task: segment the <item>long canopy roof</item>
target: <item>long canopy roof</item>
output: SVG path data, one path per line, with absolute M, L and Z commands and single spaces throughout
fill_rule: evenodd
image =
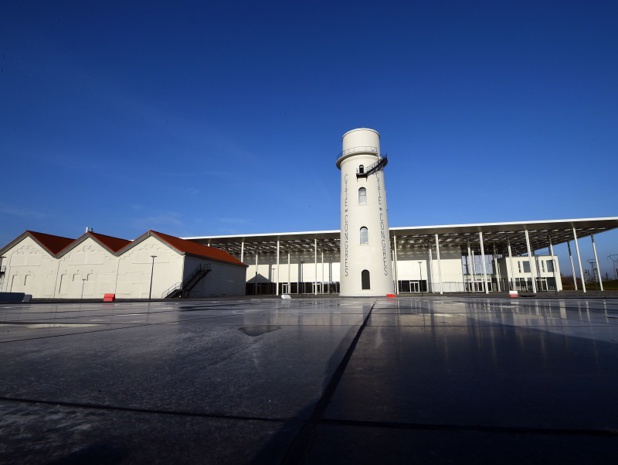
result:
M 480 232 L 482 234 L 485 251 L 489 255 L 495 249 L 498 254 L 506 254 L 509 242 L 514 255 L 526 254 L 527 250 L 525 231 L 528 231 L 531 249 L 536 250 L 547 248 L 550 242 L 554 245 L 573 240 L 575 229 L 578 239 L 618 228 L 618 217 L 598 218 L 471 224 L 456 225 L 401 227 L 390 227 L 391 239 L 396 238 L 398 250 L 424 249 L 435 245 L 435 236 L 438 235 L 440 247 L 459 248 L 464 250 L 469 246 L 477 251 L 480 247 Z M 281 253 L 313 253 L 316 242 L 319 250 L 326 252 L 339 252 L 340 230 L 329 231 L 213 236 L 186 237 L 185 239 L 220 248 L 238 256 L 243 249 L 245 255 L 276 253 L 278 240 Z

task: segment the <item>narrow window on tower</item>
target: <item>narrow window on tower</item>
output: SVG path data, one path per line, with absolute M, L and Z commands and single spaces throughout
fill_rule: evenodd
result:
M 366 205 L 367 203 L 367 199 L 366 190 L 364 187 L 360 187 L 358 193 L 358 201 L 359 205 Z
M 359 174 L 364 174 L 364 165 L 359 165 L 359 171 L 358 169 Z
M 366 290 L 370 289 L 370 272 L 367 270 L 363 270 L 361 274 L 362 290 Z
M 363 244 L 368 244 L 368 228 L 363 226 L 363 227 L 360 228 L 360 243 Z

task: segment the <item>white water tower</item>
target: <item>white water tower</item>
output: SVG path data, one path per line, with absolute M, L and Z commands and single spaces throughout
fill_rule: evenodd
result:
M 389 160 L 380 153 L 380 134 L 372 129 L 360 128 L 349 131 L 343 135 L 343 149 L 337 161 L 337 166 L 341 171 L 341 234 L 340 239 L 341 259 L 340 296 L 383 296 L 394 293 L 394 286 L 391 262 L 391 254 L 384 175 L 384 168 Z

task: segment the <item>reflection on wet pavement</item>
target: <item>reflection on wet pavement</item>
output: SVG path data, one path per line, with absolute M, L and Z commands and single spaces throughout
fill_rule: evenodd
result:
M 0 306 L 0 435 L 0 463 L 62 463 L 95 451 L 107 451 L 124 463 L 333 463 L 529 462 L 606 463 L 614 454 L 618 428 L 618 352 L 617 347 L 618 299 L 509 299 L 423 296 L 382 299 L 307 298 L 283 300 L 273 298 L 129 303 L 24 304 Z

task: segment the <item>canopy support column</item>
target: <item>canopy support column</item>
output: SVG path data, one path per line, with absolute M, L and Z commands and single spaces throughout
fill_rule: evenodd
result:
M 512 254 L 512 250 L 510 242 L 510 239 L 507 239 L 507 247 L 509 259 L 510 269 L 510 274 L 511 290 L 516 291 L 516 283 L 514 275 L 513 258 Z
M 276 296 L 279 296 L 279 280 L 280 274 L 279 276 L 280 260 L 280 242 L 281 241 L 277 240 L 276 262 L 277 267 L 276 270 Z
M 591 238 L 593 251 L 595 259 L 600 288 L 601 291 L 604 291 L 602 280 L 602 275 L 598 259 L 596 247 L 593 234 L 591 234 Z
M 576 227 L 573 227 L 573 233 L 576 250 L 577 257 L 580 274 L 582 287 L 582 291 L 586 294 L 586 288 L 581 258 L 576 231 Z
M 493 245 L 494 271 L 495 276 L 496 274 L 496 278 L 497 288 L 498 292 L 501 292 L 501 279 L 500 272 L 497 255 L 495 243 Z
M 314 241 L 314 260 L 315 266 L 314 287 L 314 295 L 317 295 L 317 277 L 318 271 L 317 250 L 317 238 L 315 238 Z
M 467 263 L 468 285 L 468 289 L 473 291 L 474 293 L 474 286 L 472 281 L 474 280 L 474 274 L 473 261 L 471 249 L 469 239 L 467 242 L 467 253 L 468 251 L 467 259 Z
M 525 232 L 526 244 L 527 245 L 528 261 L 530 268 L 531 277 L 533 292 L 535 294 L 537 293 L 536 280 L 536 274 L 535 269 L 536 267 L 534 257 L 532 254 L 529 237 L 529 233 L 527 227 L 524 232 Z
M 256 268 L 255 273 L 254 292 L 256 296 L 258 293 L 258 254 L 256 250 L 255 262 L 255 266 Z
M 321 253 L 321 294 L 324 294 L 324 281 L 325 283 L 324 274 L 325 276 L 324 269 L 324 249 L 322 244 Z
M 485 257 L 484 244 L 482 231 L 480 231 L 479 234 L 480 245 L 482 262 L 483 278 L 483 282 L 485 293 L 486 294 L 490 293 L 489 292 L 487 280 L 487 274 Z
M 549 250 L 552 263 L 554 282 L 555 280 L 556 292 L 558 292 L 558 285 L 557 268 L 557 264 L 555 259 L 553 247 L 553 243 L 551 237 L 552 236 L 548 236 L 549 244 Z
M 439 236 L 436 232 L 435 237 L 436 249 L 437 255 L 438 269 L 439 291 L 440 294 L 443 294 L 442 271 L 441 268 L 440 247 L 439 242 Z
M 395 287 L 395 291 L 397 295 L 401 292 L 399 290 L 398 269 L 398 258 L 397 241 L 396 236 L 393 236 L 393 241 L 394 263 L 394 269 Z
M 431 292 L 435 292 L 434 284 L 433 271 L 433 255 L 431 246 L 428 247 L 429 267 L 429 272 L 428 270 L 429 275 L 429 279 L 431 283 Z M 429 291 L 429 284 L 428 286 L 428 293 Z

